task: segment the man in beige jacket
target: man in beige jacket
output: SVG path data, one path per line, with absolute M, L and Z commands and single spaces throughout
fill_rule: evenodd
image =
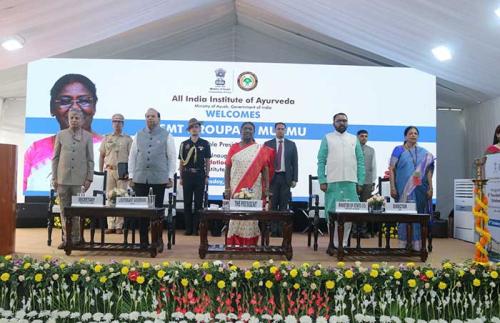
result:
M 62 250 L 65 246 L 67 234 L 71 234 L 73 244 L 77 244 L 81 242 L 80 237 L 80 221 L 76 217 L 72 222 L 72 233 L 65 232 L 65 225 L 66 221 L 64 213 L 64 209 L 70 206 L 72 196 L 78 195 L 82 189 L 87 191 L 93 179 L 94 163 L 92 134 L 82 129 L 83 114 L 80 108 L 75 106 L 76 98 L 72 106 L 69 111 L 68 116 L 70 127 L 59 132 L 55 138 L 54 153 L 52 161 L 52 185 L 57 191 L 60 200 L 62 229 L 62 238 L 63 242 L 57 247 Z
M 128 174 L 120 179 L 118 171 L 118 163 L 128 163 L 128 159 L 132 142 L 132 138 L 124 132 L 123 134 L 124 118 L 123 114 L 114 114 L 112 117 L 112 125 L 114 132 L 105 136 L 104 140 L 101 144 L 100 148 L 99 171 L 107 170 L 106 190 L 109 203 L 109 197 L 115 188 L 126 190 L 128 185 Z M 122 230 L 124 221 L 123 217 L 108 217 L 107 220 L 108 228 L 105 233 L 112 233 L 123 234 Z

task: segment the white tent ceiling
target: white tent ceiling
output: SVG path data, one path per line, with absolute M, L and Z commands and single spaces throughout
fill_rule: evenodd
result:
M 16 33 L 26 39 L 25 48 L 15 52 L 0 51 L 0 97 L 25 96 L 26 63 L 40 58 L 51 57 L 208 60 L 278 62 L 291 63 L 410 66 L 438 76 L 438 104 L 449 106 L 468 106 L 500 95 L 500 20 L 493 14 L 500 1 L 488 0 L 420 0 L 416 1 L 392 0 L 150 0 L 37 0 L 0 0 L 0 39 Z M 432 57 L 430 49 L 443 43 L 449 45 L 455 54 L 453 60 L 441 64 Z

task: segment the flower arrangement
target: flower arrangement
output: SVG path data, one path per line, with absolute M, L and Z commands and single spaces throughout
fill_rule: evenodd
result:
M 378 193 L 367 200 L 368 207 L 370 211 L 382 211 L 382 208 L 385 204 L 385 199 L 384 197 L 379 195 Z
M 115 206 L 116 202 L 117 197 L 123 197 L 128 196 L 128 192 L 126 190 L 119 188 L 115 188 L 110 191 L 108 191 L 108 198 L 111 204 Z
M 253 322 L 263 321 L 286 322 L 439 322 L 460 322 L 480 318 L 481 322 L 499 322 L 500 305 L 499 264 L 490 263 L 483 265 L 474 263 L 456 264 L 446 261 L 439 269 L 407 263 L 395 267 L 384 263 L 363 267 L 360 262 L 348 267 L 343 261 L 329 268 L 316 264 L 295 265 L 287 262 L 254 262 L 251 268 L 240 268 L 230 262 L 213 261 L 200 264 L 163 262 L 159 264 L 126 260 L 103 264 L 82 259 L 73 263 L 66 263 L 46 255 L 41 262 L 29 257 L 17 258 L 6 256 L 0 258 L 0 316 L 38 319 L 48 322 L 83 322 L 92 321 L 103 322 L 161 322 L 166 321 L 213 322 L 232 321 Z
M 235 198 L 242 199 L 253 199 L 255 198 L 255 194 L 253 189 L 249 188 L 242 188 L 240 192 L 235 194 Z

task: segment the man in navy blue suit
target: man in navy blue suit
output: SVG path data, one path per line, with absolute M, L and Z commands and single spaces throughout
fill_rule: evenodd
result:
M 277 122 L 275 125 L 276 138 L 270 140 L 264 143 L 265 145 L 275 150 L 274 171 L 273 177 L 271 183 L 271 190 L 272 194 L 271 205 L 273 210 L 286 210 L 291 199 L 291 194 L 290 189 L 296 186 L 298 179 L 298 155 L 296 145 L 294 142 L 285 138 L 286 124 L 282 122 Z M 273 223 L 271 228 L 273 237 L 281 235 L 282 229 L 278 223 Z

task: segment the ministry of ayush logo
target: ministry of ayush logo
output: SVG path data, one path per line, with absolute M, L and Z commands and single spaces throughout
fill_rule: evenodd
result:
M 254 90 L 258 83 L 258 80 L 256 74 L 252 72 L 248 71 L 247 71 L 240 74 L 237 79 L 237 83 L 241 90 L 248 91 Z

